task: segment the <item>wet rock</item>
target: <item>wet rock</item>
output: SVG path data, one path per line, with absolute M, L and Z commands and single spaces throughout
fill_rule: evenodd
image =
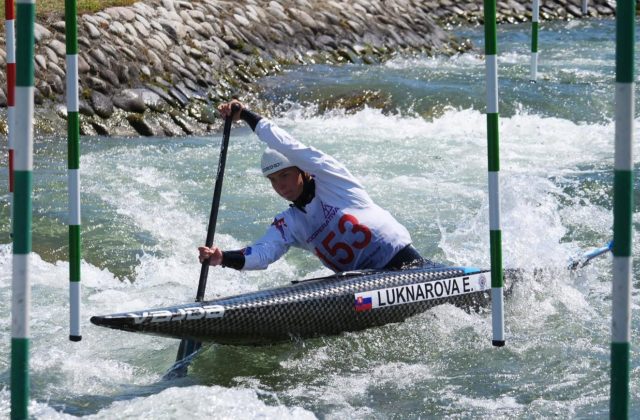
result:
M 170 115 L 175 124 L 182 129 L 183 132 L 188 135 L 193 135 L 194 131 L 191 125 L 187 120 L 181 113 L 175 111 L 171 111 Z
M 152 127 L 147 123 L 142 115 L 136 114 L 129 114 L 126 118 L 130 125 L 135 129 L 137 133 L 143 136 L 152 136 L 156 135 Z
M 183 108 L 186 107 L 189 102 L 189 100 L 181 91 L 174 87 L 170 87 L 168 93 L 178 102 L 179 106 Z
M 170 95 L 164 90 L 160 87 L 152 85 L 147 85 L 147 88 L 151 91 L 155 93 L 170 105 L 173 107 L 178 107 L 179 105 L 177 101 Z
M 383 94 L 379 91 L 364 90 L 364 92 L 360 91 L 347 94 L 331 96 L 330 98 L 322 99 L 319 107 L 322 112 L 329 109 L 344 109 L 349 113 L 353 113 L 361 110 L 366 107 L 378 109 L 385 109 L 389 107 L 392 102 L 390 96 Z
M 144 113 L 146 109 L 146 106 L 143 100 L 137 92 L 133 90 L 126 89 L 120 92 L 113 97 L 113 104 L 117 107 L 127 112 L 140 113 Z
M 110 133 L 108 128 L 107 125 L 101 122 L 95 120 L 91 120 L 90 123 L 91 126 L 97 135 L 104 136 L 110 136 Z
M 158 112 L 164 112 L 168 110 L 167 103 L 155 92 L 149 89 L 139 88 L 141 89 L 131 89 L 131 91 L 136 93 L 140 97 L 144 103 L 144 105 L 153 111 Z
M 98 134 L 97 133 L 90 122 L 85 120 L 81 118 L 80 123 L 79 130 L 81 135 L 84 136 L 95 136 Z
M 94 111 L 93 110 L 89 104 L 84 100 L 83 99 L 79 99 L 79 112 L 81 115 L 90 116 L 88 117 L 95 115 Z
M 97 91 L 92 91 L 90 98 L 90 102 L 93 109 L 98 116 L 104 119 L 108 119 L 114 112 L 114 108 L 113 103 L 110 98 L 103 94 Z M 95 130 L 98 131 L 98 129 Z
M 159 123 L 163 131 L 163 134 L 168 137 L 172 137 L 179 136 L 181 133 L 176 130 L 173 125 L 166 121 L 161 120 Z

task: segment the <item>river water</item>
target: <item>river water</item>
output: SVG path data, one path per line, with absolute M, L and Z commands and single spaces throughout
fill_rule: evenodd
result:
M 82 265 L 83 341 L 68 342 L 68 282 L 66 208 L 66 148 L 63 136 L 35 139 L 31 332 L 31 413 L 34 418 L 59 419 L 77 416 L 99 419 L 126 418 L 162 419 L 204 416 L 215 418 L 489 418 L 590 418 L 608 416 L 611 294 L 611 256 L 603 256 L 575 273 L 565 269 L 570 258 L 612 240 L 613 93 L 615 24 L 611 19 L 543 24 L 540 39 L 540 81 L 529 83 L 529 25 L 499 26 L 502 231 L 505 266 L 525 269 L 524 279 L 513 286 L 505 307 L 506 347 L 492 348 L 490 312 L 468 313 L 447 304 L 401 323 L 360 332 L 264 347 L 208 346 L 193 364 L 188 377 L 167 382 L 161 378 L 175 357 L 178 341 L 97 328 L 88 322 L 89 316 L 193 301 L 200 272 L 195 250 L 204 241 L 221 136 L 174 138 L 82 138 L 83 261 Z M 312 66 L 292 69 L 261 82 L 267 97 L 283 103 L 275 121 L 302 140 L 338 157 L 361 179 L 375 200 L 409 228 L 417 248 L 435 261 L 489 267 L 483 33 L 480 27 L 455 31 L 473 41 L 476 50 L 453 57 L 398 57 L 381 65 Z M 257 171 L 262 145 L 246 127 L 238 126 L 232 132 L 216 240 L 224 248 L 242 247 L 258 236 L 284 204 Z M 206 297 L 210 298 L 281 285 L 295 279 L 328 274 L 314 257 L 295 250 L 265 271 L 245 273 L 216 268 L 210 271 Z M 0 305 L 0 416 L 9 415 L 11 249 L 8 238 L 8 195 L 1 195 Z M 385 111 L 369 108 L 351 113 L 318 110 L 317 104 L 330 95 L 347 95 L 369 89 L 386 100 Z M 640 417 L 640 367 L 637 344 L 640 327 L 637 314 L 632 323 L 631 417 Z M 636 314 L 640 302 L 635 275 L 632 302 Z M 634 234 L 635 273 L 638 269 L 638 237 Z M 5 149 L 0 182 L 7 184 Z M 633 220 L 637 231 L 639 221 L 637 203 Z

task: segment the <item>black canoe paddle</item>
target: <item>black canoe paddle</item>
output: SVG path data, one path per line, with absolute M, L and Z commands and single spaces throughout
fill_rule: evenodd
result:
M 205 245 L 210 248 L 213 244 L 222 188 L 228 146 L 231 128 L 233 120 L 233 115 L 240 110 L 240 106 L 234 103 L 231 110 L 231 115 L 225 119 L 224 127 L 216 180 Z M 179 377 L 185 375 L 188 364 L 193 356 L 200 348 L 202 343 L 191 339 L 182 339 L 178 351 L 175 364 L 164 377 Z M 209 258 L 202 262 L 200 277 L 195 302 L 201 302 L 204 297 L 209 269 Z

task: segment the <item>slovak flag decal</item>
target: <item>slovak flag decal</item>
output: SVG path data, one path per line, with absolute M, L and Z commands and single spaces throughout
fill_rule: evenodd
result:
M 355 301 L 355 308 L 356 312 L 360 312 L 367 311 L 372 309 L 372 299 L 373 298 L 369 297 L 358 296 Z

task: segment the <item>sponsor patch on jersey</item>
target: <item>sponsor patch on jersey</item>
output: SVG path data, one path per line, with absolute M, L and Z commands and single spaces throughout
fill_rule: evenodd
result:
M 220 318 L 224 317 L 225 308 L 221 305 L 206 305 L 204 306 L 198 306 L 187 308 L 181 308 L 173 310 L 169 309 L 146 311 L 135 313 L 129 313 L 128 317 L 133 318 L 135 324 L 152 323 L 170 322 L 187 320 L 187 321 L 203 319 Z
M 490 276 L 490 272 L 486 272 L 420 283 L 411 284 L 358 293 L 355 294 L 355 305 L 356 311 L 362 311 L 391 306 L 419 302 L 467 294 L 474 292 L 483 291 L 489 289 L 486 276 Z
M 286 240 L 285 236 L 284 227 L 287 227 L 284 217 L 279 219 L 274 219 L 272 226 L 273 226 L 279 231 L 281 235 L 283 240 Z
M 251 255 L 252 251 L 252 248 L 250 247 L 246 247 L 241 250 L 242 254 L 246 256 Z

